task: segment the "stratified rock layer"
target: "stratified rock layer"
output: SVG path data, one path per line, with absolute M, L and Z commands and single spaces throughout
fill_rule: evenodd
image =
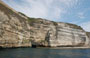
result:
M 86 32 L 87 35 L 89 39 L 88 41 L 89 41 L 88 45 L 89 43 L 88 47 L 90 47 L 90 32 Z
M 30 38 L 29 27 L 27 19 L 26 19 L 18 14 L 18 13 L 13 10 L 7 6 L 1 1 L 0 2 L 0 46 L 5 47 L 16 47 L 27 46 L 31 46 L 30 42 Z
M 51 21 L 39 18 L 30 18 L 21 13 L 14 10 L 5 4 L 0 0 L 0 47 L 25 47 L 38 46 L 59 47 L 88 47 L 90 46 L 89 42 L 90 44 L 90 36 L 89 36 L 90 34 L 85 32 L 81 27 L 73 24 L 68 23 L 56 22 Z
M 49 35 L 49 39 L 48 37 L 50 44 L 48 45 L 55 46 L 62 46 L 60 47 L 64 46 L 67 47 L 70 46 L 68 47 L 72 46 L 70 47 L 74 46 L 72 47 L 76 46 L 74 47 L 79 46 L 83 46 L 87 45 L 88 41 L 88 36 L 87 38 L 86 33 L 80 26 L 72 25 L 74 24 L 62 23 L 58 23 L 58 25 L 56 27 L 56 31 L 50 30 Z M 52 33 L 55 32 L 55 34 Z M 54 39 L 54 37 L 55 37 L 55 38 Z
M 40 45 L 48 46 L 55 47 L 84 47 L 85 46 L 86 48 L 87 44 L 88 46 L 89 40 L 87 36 L 85 31 L 79 26 L 72 24 L 68 23 L 64 23 L 60 22 L 58 23 L 50 21 L 43 19 L 45 20 L 41 19 L 37 19 L 36 20 L 34 18 L 34 22 L 33 20 L 31 24 L 30 22 L 31 27 L 30 31 L 31 39 L 38 43 L 40 43 Z M 37 22 L 35 21 L 37 20 Z

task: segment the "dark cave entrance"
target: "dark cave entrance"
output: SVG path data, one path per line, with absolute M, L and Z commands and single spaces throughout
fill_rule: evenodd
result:
M 30 47 L 35 48 L 38 46 L 32 44 L 33 45 Z

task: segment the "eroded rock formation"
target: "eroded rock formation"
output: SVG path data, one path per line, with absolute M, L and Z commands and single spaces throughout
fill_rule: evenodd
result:
M 30 46 L 31 45 L 30 42 L 30 38 L 29 27 L 27 19 L 26 19 L 18 14 L 18 13 L 13 10 L 14 9 L 8 8 L 10 7 L 5 5 L 7 4 L 4 4 L 1 0 L 0 2 L 0 46 L 3 47 L 17 47 L 26 46 Z
M 31 35 L 31 39 L 34 40 L 36 42 L 40 43 L 40 44 L 45 46 L 57 47 L 58 46 L 58 47 L 84 47 L 84 46 L 87 46 L 89 44 L 89 39 L 85 31 L 80 26 L 77 26 L 78 25 L 70 24 L 70 23 L 62 23 L 62 22 L 56 23 L 56 22 L 48 21 L 48 20 L 38 19 L 38 20 L 37 19 L 36 20 L 34 19 L 35 20 L 34 22 L 30 23 L 31 26 L 30 27 L 32 28 L 30 30 L 31 32 L 30 32 L 31 34 L 30 35 Z M 37 22 L 35 22 L 37 20 Z
M 90 34 L 85 32 L 81 27 L 73 24 L 68 23 L 56 22 L 51 21 L 39 18 L 30 18 L 21 13 L 14 10 L 8 6 L 0 0 L 0 47 L 26 47 L 30 46 L 31 47 L 33 45 L 40 46 L 44 46 L 48 47 L 46 46 L 57 47 L 69 47 L 67 46 L 72 47 L 88 47 L 90 44 L 89 45 L 90 39 L 89 41 L 90 36 L 89 36 Z

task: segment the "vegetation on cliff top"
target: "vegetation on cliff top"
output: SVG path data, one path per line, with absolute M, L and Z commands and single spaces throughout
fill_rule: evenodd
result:
M 82 29 L 81 26 L 75 25 L 76 24 L 67 23 L 66 24 L 70 25 L 71 28 L 80 29 Z
M 33 23 L 40 23 L 42 22 L 38 20 L 41 20 L 43 21 L 43 19 L 39 18 L 34 18 L 28 17 L 24 14 L 20 12 L 19 11 L 20 14 L 27 17 L 28 19 L 29 24 L 32 26 L 35 24 Z M 70 25 L 71 28 L 79 29 L 83 29 L 81 27 L 74 24 L 68 23 L 65 24 Z M 57 22 L 51 21 L 56 27 L 58 24 Z M 62 23 L 62 22 L 61 21 L 61 23 Z
M 0 2 L 0 10 L 4 12 L 4 14 L 6 14 L 10 19 L 10 13 L 12 15 L 14 12 L 13 11 L 2 4 Z
M 4 5 L 5 4 L 0 3 L 0 11 L 5 12 L 3 13 L 7 15 L 10 20 L 12 15 L 12 17 L 17 17 L 21 22 L 25 22 L 24 21 L 25 18 L 22 17 L 16 13 L 11 9 Z
M 21 12 L 17 12 L 20 14 L 27 17 L 26 15 Z

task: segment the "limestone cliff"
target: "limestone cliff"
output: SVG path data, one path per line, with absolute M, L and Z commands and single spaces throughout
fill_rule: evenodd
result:
M 86 32 L 87 35 L 90 39 L 90 32 Z
M 14 10 L 8 6 L 0 0 L 0 47 L 24 47 L 36 45 L 37 46 L 43 46 L 58 47 L 88 47 L 89 45 L 89 41 L 90 43 L 89 37 L 83 29 L 79 26 L 73 24 L 60 22 L 55 22 L 44 19 L 38 18 L 30 18 L 23 14 Z
M 32 19 L 34 20 L 29 22 L 31 28 L 30 29 L 30 37 L 34 42 L 41 43 L 39 45 L 49 46 L 54 47 L 83 47 L 88 45 L 89 44 L 89 40 L 87 36 L 85 31 L 79 26 L 72 24 L 68 23 L 56 22 L 50 21 L 43 19 L 37 18 L 39 19 Z
M 90 48 L 90 32 L 86 32 L 87 35 L 89 39 L 89 45 L 88 45 Z
M 29 29 L 28 20 L 24 17 L 23 17 L 17 12 L 8 6 L 5 5 L 7 4 L 4 4 L 1 0 L 0 3 L 0 46 L 3 47 L 17 47 L 26 46 L 30 46 L 31 45 L 30 42 L 30 36 Z

